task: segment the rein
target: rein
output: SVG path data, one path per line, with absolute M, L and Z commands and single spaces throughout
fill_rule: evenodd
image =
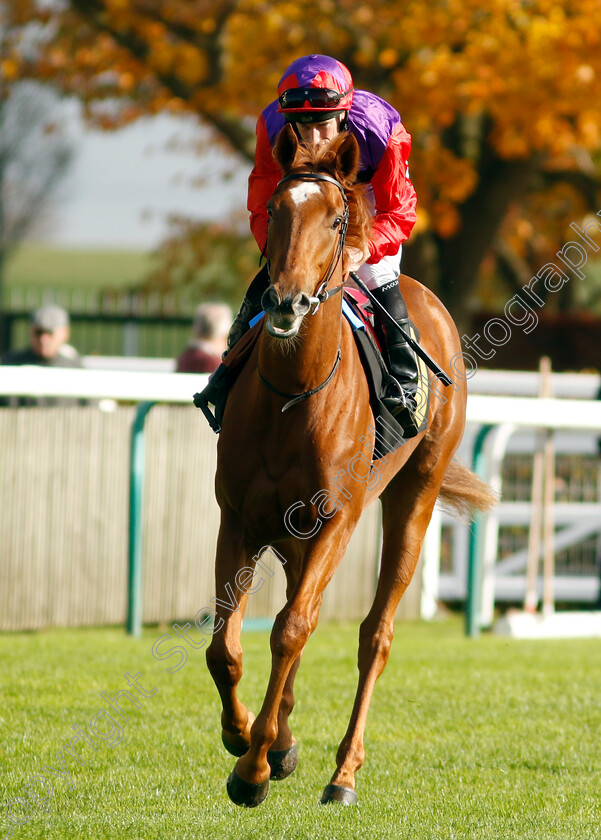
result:
M 283 177 L 277 185 L 293 180 L 311 180 L 327 182 L 333 184 L 340 190 L 344 204 L 344 208 L 342 220 L 338 230 L 338 238 L 324 279 L 320 280 L 314 295 L 308 298 L 313 309 L 307 314 L 316 314 L 320 305 L 344 289 L 342 284 L 330 290 L 326 288 L 342 256 L 349 222 L 349 206 L 343 186 L 334 178 L 324 173 L 301 172 Z M 335 363 L 330 373 L 322 383 L 313 389 L 295 394 L 281 391 L 273 386 L 261 373 L 259 367 L 257 370 L 260 380 L 269 390 L 277 395 L 289 399 L 280 412 L 285 412 L 296 404 L 309 398 L 327 386 L 334 376 L 341 360 L 341 349 L 339 345 Z

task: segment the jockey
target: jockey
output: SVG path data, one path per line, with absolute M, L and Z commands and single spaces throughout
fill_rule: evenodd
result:
M 350 71 L 339 60 L 323 55 L 310 55 L 295 60 L 283 74 L 278 86 L 278 98 L 265 108 L 258 120 L 255 164 L 249 178 L 248 203 L 251 230 L 261 251 L 266 247 L 268 222 L 267 205 L 283 173 L 271 154 L 279 133 L 288 122 L 292 125 L 302 143 L 314 145 L 326 145 L 341 131 L 349 131 L 358 141 L 360 152 L 360 169 L 357 180 L 366 184 L 374 206 L 374 218 L 368 253 L 363 254 L 357 249 L 347 248 L 347 255 L 351 252 L 346 268 L 357 273 L 377 299 L 406 332 L 412 327 L 398 282 L 402 244 L 409 236 L 416 220 L 416 194 L 408 175 L 407 161 L 411 146 L 411 139 L 395 109 L 382 99 L 368 91 L 354 90 Z M 417 431 L 414 418 L 418 373 L 416 357 L 398 329 L 374 306 L 375 325 L 391 373 L 401 387 L 383 401 L 410 435 Z M 249 321 L 261 311 L 261 297 L 270 282 L 266 265 L 252 281 L 228 335 L 228 351 L 248 329 Z

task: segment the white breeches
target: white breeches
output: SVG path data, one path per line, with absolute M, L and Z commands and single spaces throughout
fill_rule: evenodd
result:
M 386 256 L 376 264 L 364 263 L 357 272 L 358 276 L 366 285 L 371 290 L 378 288 L 398 279 L 400 272 L 400 264 L 402 252 L 402 244 L 397 254 L 390 256 Z

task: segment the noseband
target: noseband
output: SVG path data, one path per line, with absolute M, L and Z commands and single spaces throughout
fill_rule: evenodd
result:
M 319 309 L 320 305 L 343 289 L 343 284 L 329 290 L 326 288 L 342 256 L 349 220 L 349 206 L 343 186 L 334 178 L 324 173 L 301 172 L 296 174 L 290 174 L 281 179 L 278 185 L 290 180 L 308 180 L 328 182 L 334 185 L 340 190 L 344 204 L 344 208 L 342 220 L 338 230 L 338 238 L 325 277 L 320 281 L 314 294 L 309 297 L 310 305 L 315 308 L 309 310 L 309 314 L 315 314 Z M 296 404 L 309 398 L 327 386 L 334 376 L 341 360 L 341 350 L 339 346 L 334 365 L 330 373 L 324 381 L 317 387 L 299 394 L 287 393 L 279 390 L 266 380 L 258 369 L 259 378 L 266 387 L 274 393 L 289 400 L 280 411 L 283 413 Z

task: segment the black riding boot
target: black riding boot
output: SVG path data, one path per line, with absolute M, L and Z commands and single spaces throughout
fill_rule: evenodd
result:
M 415 415 L 417 406 L 417 391 L 419 374 L 416 355 L 403 337 L 401 331 L 374 305 L 375 328 L 382 345 L 383 353 L 387 361 L 389 371 L 400 387 L 399 391 L 395 390 L 382 399 L 384 403 L 403 428 L 405 437 L 412 437 L 417 434 L 419 425 Z M 397 280 L 373 290 L 374 297 L 389 313 L 404 331 L 409 334 L 411 328 L 416 329 L 408 317 L 408 312 Z
M 266 263 L 260 270 L 252 281 L 244 297 L 239 310 L 231 326 L 227 339 L 227 346 L 226 355 L 249 328 L 249 324 L 252 319 L 262 311 L 261 298 L 269 284 L 269 275 Z

